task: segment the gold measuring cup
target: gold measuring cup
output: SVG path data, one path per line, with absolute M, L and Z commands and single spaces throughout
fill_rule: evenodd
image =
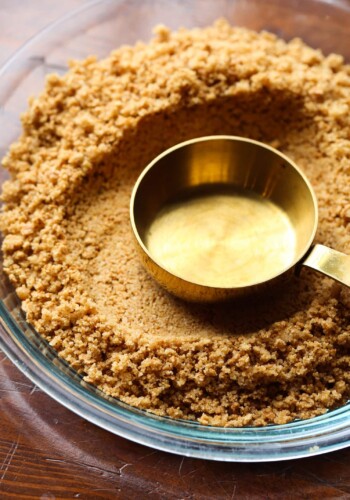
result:
M 253 140 L 234 136 L 209 136 L 186 141 L 163 152 L 147 166 L 138 179 L 132 193 L 130 207 L 131 224 L 143 264 L 156 281 L 176 296 L 192 301 L 211 302 L 232 297 L 244 296 L 253 291 L 259 291 L 299 269 L 299 265 L 310 267 L 350 287 L 350 256 L 318 244 L 312 246 L 318 223 L 317 201 L 309 181 L 296 165 L 284 155 L 271 147 Z

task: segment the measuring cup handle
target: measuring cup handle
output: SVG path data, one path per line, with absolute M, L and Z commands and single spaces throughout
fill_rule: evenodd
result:
M 302 264 L 332 278 L 345 285 L 350 287 L 350 256 L 322 245 L 316 244 L 303 262 Z

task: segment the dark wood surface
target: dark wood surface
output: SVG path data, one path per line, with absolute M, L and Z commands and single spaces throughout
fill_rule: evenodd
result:
M 73 498 L 88 499 L 141 499 L 145 498 L 162 499 L 300 499 L 350 499 L 350 449 L 302 460 L 273 463 L 248 464 L 222 463 L 186 458 L 156 451 L 115 436 L 85 421 L 60 405 L 36 387 L 0 352 L 0 498 L 40 499 L 44 500 Z M 82 4 L 84 0 L 0 0 L 0 64 L 23 42 L 49 22 L 59 17 L 71 9 Z

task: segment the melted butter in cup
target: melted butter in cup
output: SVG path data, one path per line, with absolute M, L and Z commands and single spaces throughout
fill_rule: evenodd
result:
M 245 190 L 218 188 L 214 186 L 209 194 L 193 194 L 180 201 L 168 204 L 159 212 L 147 231 L 145 243 L 151 256 L 170 272 L 182 278 L 205 286 L 218 287 L 237 287 L 251 284 L 269 279 L 276 265 L 279 269 L 287 268 L 293 263 L 296 247 L 296 238 L 292 223 L 284 211 L 274 203 L 250 190 Z

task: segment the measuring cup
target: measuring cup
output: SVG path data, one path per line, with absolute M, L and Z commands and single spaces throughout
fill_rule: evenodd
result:
M 257 141 L 235 136 L 208 136 L 187 141 L 172 147 L 155 158 L 142 172 L 133 189 L 130 205 L 131 224 L 143 265 L 158 283 L 177 296 L 190 301 L 210 302 L 241 296 L 263 290 L 299 270 L 301 265 L 312 268 L 350 287 L 350 256 L 313 242 L 318 222 L 318 211 L 316 197 L 308 179 L 290 159 L 271 147 Z

